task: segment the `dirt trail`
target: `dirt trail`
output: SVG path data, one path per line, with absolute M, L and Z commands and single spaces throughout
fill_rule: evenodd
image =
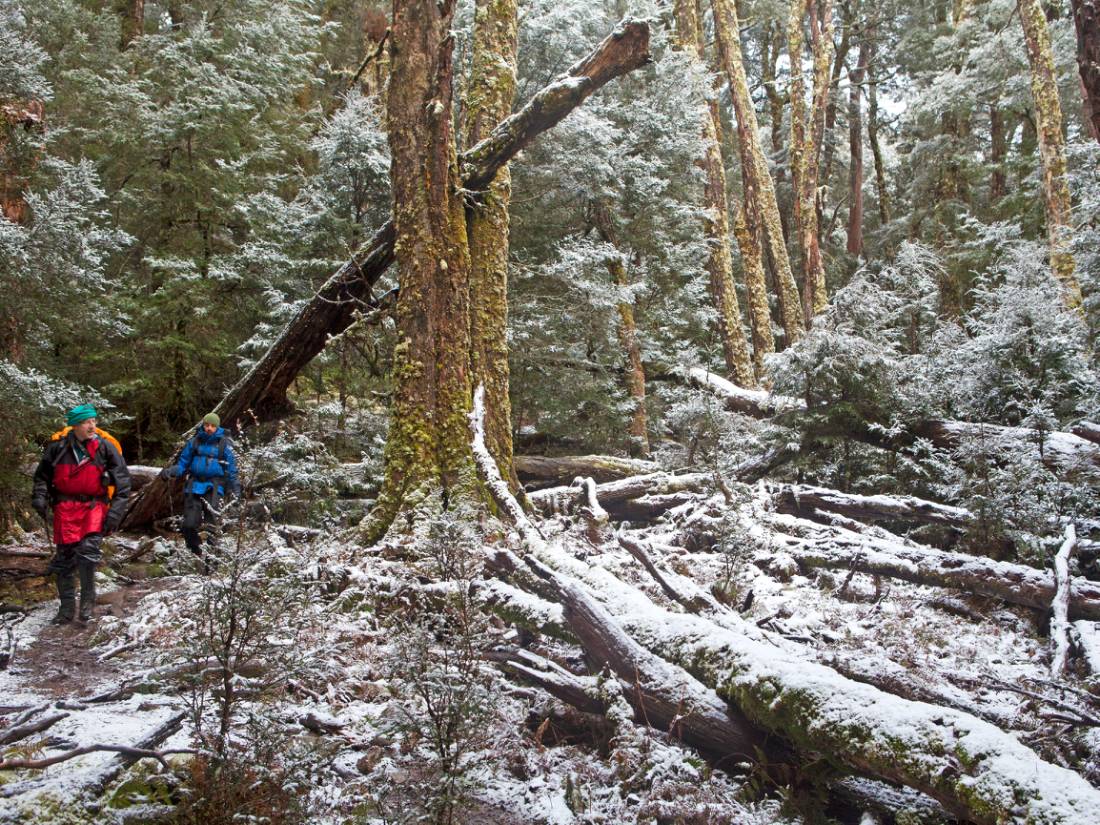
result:
M 96 620 L 83 627 L 76 623 L 58 626 L 46 624 L 27 646 L 20 646 L 9 666 L 12 676 L 26 686 L 45 696 L 74 699 L 105 683 L 120 682 L 130 674 L 133 666 L 117 658 L 100 660 L 105 651 L 103 647 L 97 648 L 100 618 L 107 616 L 124 617 L 132 613 L 136 604 L 147 595 L 171 585 L 169 580 L 157 579 L 138 582 L 133 585 L 123 585 L 110 592 L 98 594 L 95 612 Z M 51 617 L 56 608 L 56 603 L 47 603 L 46 608 Z M 25 639 L 18 625 L 15 632 Z
M 144 567 L 135 564 L 123 571 L 133 583 L 121 583 L 109 589 L 100 585 L 94 613 L 95 619 L 87 625 L 77 623 L 55 626 L 48 623 L 57 610 L 56 592 L 50 577 L 32 576 L 10 583 L 3 595 L 17 603 L 36 602 L 24 620 L 14 624 L 13 630 L 17 643 L 12 660 L 5 669 L 3 682 L 48 699 L 75 699 L 101 686 L 117 683 L 132 674 L 133 663 L 125 661 L 127 656 L 102 658 L 107 651 L 104 635 L 100 629 L 103 619 L 111 616 L 121 618 L 131 615 L 139 601 L 151 593 L 175 586 L 177 578 L 144 578 Z M 47 546 L 42 542 L 17 549 L 29 554 L 46 555 Z M 124 553 L 131 550 L 134 544 L 120 537 L 114 541 Z M 6 709 L 0 701 L 0 724 Z

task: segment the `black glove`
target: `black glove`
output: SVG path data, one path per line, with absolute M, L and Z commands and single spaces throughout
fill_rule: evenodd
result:
M 103 526 L 102 534 L 105 536 L 109 535 L 117 530 L 122 519 L 122 513 L 111 511 L 108 515 Z
M 31 503 L 32 508 L 41 518 L 46 519 L 48 516 L 48 509 L 46 501 L 40 498 L 34 498 Z
M 167 466 L 161 470 L 158 477 L 162 479 L 168 479 L 175 478 L 178 474 L 178 465 L 174 464 Z

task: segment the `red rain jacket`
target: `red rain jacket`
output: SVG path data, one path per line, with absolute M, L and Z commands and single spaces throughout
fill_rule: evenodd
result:
M 89 456 L 79 461 L 77 457 L 75 436 L 70 434 L 61 439 L 48 443 L 35 473 L 33 498 L 51 501 L 54 510 L 53 537 L 55 544 L 77 543 L 90 533 L 109 532 L 117 528 L 124 512 L 130 488 L 129 474 L 122 456 L 114 446 L 104 439 L 94 436 L 82 445 Z M 108 500 L 108 484 L 116 487 L 114 497 Z

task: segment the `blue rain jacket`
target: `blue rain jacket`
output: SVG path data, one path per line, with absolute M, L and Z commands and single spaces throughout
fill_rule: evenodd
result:
M 189 440 L 177 462 L 175 475 L 187 478 L 186 493 L 204 495 L 215 486 L 219 495 L 224 495 L 227 490 L 236 495 L 240 492 L 236 460 L 231 441 L 227 437 L 224 428 L 220 427 L 212 434 L 207 434 L 200 423 L 194 436 Z

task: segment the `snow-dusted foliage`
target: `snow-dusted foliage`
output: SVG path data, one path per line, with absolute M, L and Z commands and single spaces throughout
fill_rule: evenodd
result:
M 617 335 L 619 304 L 633 307 L 643 358 L 721 361 L 721 348 L 713 329 L 705 269 L 707 248 L 702 229 L 702 173 L 695 163 L 704 153 L 699 127 L 703 116 L 708 78 L 696 75 L 683 55 L 669 48 L 666 30 L 654 28 L 651 45 L 656 63 L 638 76 L 627 76 L 595 97 L 541 139 L 513 168 L 515 190 L 537 192 L 536 198 L 517 197 L 512 207 L 511 332 L 515 420 L 542 434 L 616 442 L 626 434 L 604 429 L 610 423 L 618 430 L 632 405 L 618 371 L 626 357 Z M 547 81 L 545 60 L 560 48 L 571 54 L 591 47 L 612 28 L 622 7 L 583 21 L 556 4 L 533 4 L 522 16 L 519 96 Z M 592 213 L 602 206 L 610 213 L 613 236 L 602 238 Z M 547 370 L 567 370 L 571 376 L 564 386 L 554 378 L 555 392 L 545 392 Z M 608 268 L 609 258 L 623 262 L 627 284 L 616 285 Z M 560 157 L 574 159 L 563 167 Z M 568 62 L 550 63 L 564 69 Z
M 1051 275 L 1041 250 L 1027 243 L 1009 249 L 974 286 L 974 308 L 965 321 L 968 335 L 948 364 L 959 378 L 953 400 L 957 414 L 965 418 L 1050 430 L 1060 428 L 1079 419 L 1094 416 L 1100 408 L 1100 382 L 1089 364 L 1089 340 L 1081 314 L 1065 308 L 1060 288 Z
M 46 52 L 25 35 L 26 23 L 20 4 L 10 0 L 4 0 L 0 5 L 0 102 L 11 104 L 17 101 L 44 100 L 50 97 L 51 89 L 41 71 L 41 66 L 48 58 Z

